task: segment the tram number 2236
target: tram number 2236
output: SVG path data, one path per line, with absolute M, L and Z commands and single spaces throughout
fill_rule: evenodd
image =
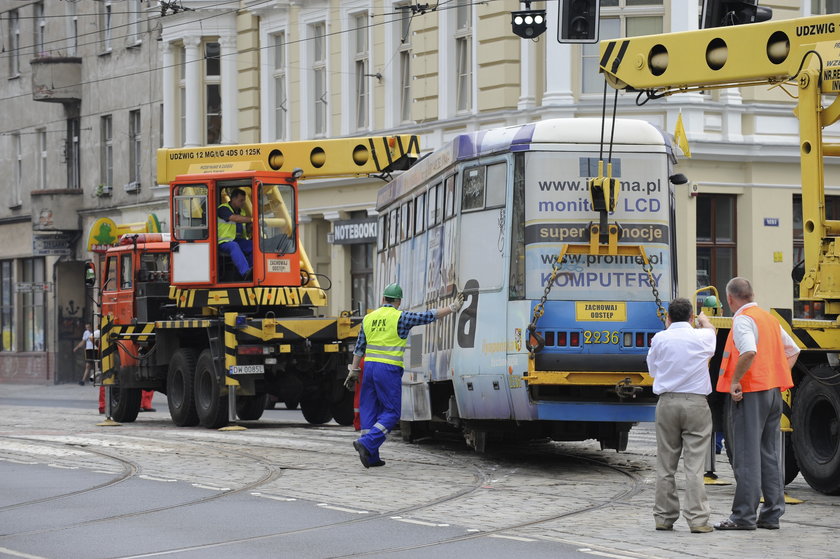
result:
M 619 335 L 618 331 L 609 331 L 605 330 L 601 331 L 597 330 L 593 331 L 589 330 L 583 330 L 583 340 L 585 344 L 608 344 L 617 345 L 619 342 Z

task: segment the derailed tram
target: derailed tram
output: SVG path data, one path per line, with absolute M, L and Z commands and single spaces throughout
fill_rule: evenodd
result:
M 403 439 L 410 440 L 440 429 L 460 429 L 471 446 L 481 452 L 489 440 L 548 438 L 565 441 L 598 440 L 603 448 L 625 450 L 630 427 L 637 422 L 654 420 L 655 401 L 645 359 L 652 336 L 664 327 L 665 303 L 676 295 L 676 273 L 673 188 L 669 180 L 674 157 L 668 137 L 649 123 L 636 120 L 615 120 L 610 155 L 603 150 L 601 119 L 555 119 L 459 135 L 442 148 L 426 156 L 378 193 L 378 252 L 375 260 L 376 292 L 394 281 L 405 291 L 400 309 L 418 311 L 447 304 L 462 290 L 467 300 L 459 313 L 411 331 L 404 359 L 401 426 Z M 590 194 L 589 179 L 598 176 L 600 159 L 608 161 L 619 188 L 607 213 Z

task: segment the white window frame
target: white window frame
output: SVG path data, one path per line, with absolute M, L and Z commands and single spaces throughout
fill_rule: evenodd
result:
M 142 144 L 142 130 L 141 109 L 129 110 L 129 182 L 141 184 Z
M 128 46 L 131 47 L 142 45 L 142 38 L 140 25 L 141 21 L 141 15 L 144 11 L 143 4 L 143 0 L 129 0 L 127 4 L 128 18 L 127 35 L 128 33 Z
M 214 39 L 207 37 L 202 40 L 200 51 L 203 55 L 204 66 L 202 74 L 202 94 L 203 98 L 202 107 L 202 118 L 204 125 L 202 128 L 203 140 L 205 144 L 210 145 L 209 133 L 211 116 L 219 116 L 218 135 L 218 140 L 211 145 L 223 144 L 222 132 L 223 134 L 222 114 L 223 98 L 221 45 L 218 39 Z M 209 74 L 207 50 L 208 45 L 213 43 L 217 44 L 219 49 L 219 73 L 213 75 Z M 219 113 L 210 113 L 208 109 L 209 90 L 212 86 L 218 88 L 219 102 Z
M 311 115 L 309 135 L 313 137 L 326 137 L 329 132 L 329 96 L 327 59 L 328 55 L 327 25 L 325 20 L 307 24 L 307 60 L 309 64 L 309 86 L 310 92 L 307 103 L 309 107 L 307 113 Z M 319 80 L 321 85 L 319 89 Z
M 13 187 L 10 193 L 9 200 L 9 208 L 17 208 L 22 205 L 21 196 L 23 177 L 23 153 L 22 138 L 20 132 L 11 133 L 12 145 L 12 150 L 14 161 L 14 180 Z
M 287 74 L 288 55 L 287 48 L 287 35 L 284 29 L 271 35 L 273 47 L 271 51 L 271 85 L 270 89 L 272 118 L 271 123 L 272 136 L 274 140 L 286 140 L 288 136 L 288 116 L 289 106 Z
M 37 189 L 47 189 L 48 157 L 47 134 L 47 128 L 40 128 L 36 130 L 37 148 L 38 166 L 37 170 L 38 174 Z
M 470 0 L 456 0 L 457 6 L 453 8 L 453 20 L 454 24 L 453 41 L 454 70 L 453 75 L 453 83 L 455 88 L 453 97 L 455 114 L 473 113 L 475 105 L 475 96 L 473 91 L 475 75 L 474 68 L 474 37 L 473 32 L 475 11 Z
M 20 60 L 20 23 L 19 12 L 16 8 L 8 12 L 9 16 L 9 38 L 10 42 L 9 65 L 10 78 L 15 78 L 20 76 L 21 67 Z
M 101 158 L 100 183 L 105 186 L 113 186 L 113 163 L 114 159 L 113 154 L 114 145 L 113 136 L 113 116 L 109 114 L 100 117 Z
M 352 91 L 354 92 L 352 113 L 353 117 L 352 129 L 356 131 L 365 131 L 370 129 L 370 112 L 371 86 L 369 82 L 370 76 L 370 42 L 368 18 L 369 12 L 363 11 L 350 14 L 350 27 L 351 47 L 349 51 L 351 57 L 353 69 L 352 73 L 354 82 Z
M 104 54 L 110 53 L 112 49 L 112 2 L 107 0 L 99 5 L 99 23 L 100 43 L 101 53 Z
M 182 147 L 185 146 L 186 140 L 186 47 L 182 44 L 174 47 L 174 56 L 177 69 L 177 93 L 178 97 L 177 102 L 178 110 L 179 132 L 178 145 Z
M 397 41 L 399 56 L 399 89 L 397 97 L 397 123 L 413 122 L 412 115 L 412 104 L 413 104 L 411 83 L 413 78 L 412 74 L 411 61 L 412 56 L 411 31 L 412 14 L 408 4 L 400 4 L 404 9 L 400 10 L 401 16 L 400 25 L 398 26 L 399 34 Z
M 67 119 L 66 142 L 67 182 L 67 189 L 77 189 L 81 188 L 81 183 L 80 179 L 81 171 L 80 139 L 81 125 L 81 119 L 78 117 L 72 117 Z
M 46 55 L 45 46 L 45 33 L 46 21 L 44 15 L 44 5 L 43 1 L 34 3 L 33 7 L 34 15 L 33 30 L 34 56 L 38 57 Z
M 66 22 L 67 40 L 66 47 L 67 51 L 70 56 L 76 56 L 78 48 L 78 18 L 76 6 L 76 3 L 72 2 L 64 2 L 65 6 Z

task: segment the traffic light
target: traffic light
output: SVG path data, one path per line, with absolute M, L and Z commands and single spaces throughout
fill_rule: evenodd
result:
M 558 28 L 558 42 L 563 43 L 598 43 L 599 22 L 600 0 L 560 0 Z
M 531 39 L 538 37 L 546 30 L 546 10 L 535 10 L 527 9 L 525 10 L 512 12 L 512 27 L 513 33 L 522 38 Z M 528 2 L 526 7 L 531 6 Z
M 770 20 L 772 16 L 772 8 L 758 6 L 758 0 L 703 0 L 700 24 L 701 29 L 761 22 Z

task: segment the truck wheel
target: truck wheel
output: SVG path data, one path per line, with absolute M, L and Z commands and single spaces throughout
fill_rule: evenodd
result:
M 784 467 L 784 484 L 787 485 L 793 481 L 799 474 L 799 468 L 795 456 L 795 450 L 793 446 L 792 436 L 792 432 L 784 432 L 783 436 L 785 455 L 784 453 L 785 460 L 783 465 Z
M 300 404 L 302 413 L 307 422 L 311 424 L 323 424 L 329 422 L 332 418 L 329 402 L 322 395 L 301 400 Z
M 111 417 L 118 422 L 135 422 L 140 408 L 141 396 L 141 390 L 134 388 L 121 388 L 117 385 L 112 385 L 108 391 L 110 395 L 111 407 Z
M 228 398 L 227 393 L 222 397 L 224 377 L 217 374 L 215 363 L 209 350 L 204 350 L 200 354 L 196 364 L 195 379 L 195 402 L 199 423 L 206 428 L 219 428 L 228 424 Z
M 169 366 L 167 378 L 167 397 L 169 410 L 174 424 L 178 426 L 196 426 L 199 421 L 195 406 L 194 387 L 194 381 L 196 358 L 195 350 L 183 348 L 176 351 L 172 357 Z
M 341 390 L 342 396 L 340 400 L 333 402 L 330 407 L 331 414 L 333 418 L 339 425 L 346 426 L 353 425 L 354 417 L 354 409 L 353 407 L 354 393 L 346 390 L 342 386 Z
M 840 387 L 825 385 L 808 375 L 796 389 L 794 394 L 792 416 L 794 449 L 797 463 L 804 478 L 811 487 L 827 495 L 840 495 Z
M 241 396 L 237 395 L 236 400 L 236 408 L 237 416 L 242 420 L 258 420 L 263 414 L 266 404 L 267 394 L 259 394 L 252 396 Z

